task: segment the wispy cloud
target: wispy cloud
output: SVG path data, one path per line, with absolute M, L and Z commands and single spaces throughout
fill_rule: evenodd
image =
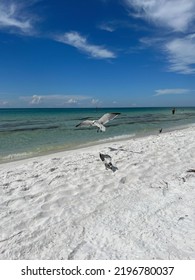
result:
M 79 99 L 71 97 L 72 98 L 70 98 L 63 103 L 67 104 L 78 104 Z
M 155 90 L 156 94 L 153 96 L 168 95 L 183 94 L 188 94 L 192 91 L 188 89 L 176 88 L 174 89 L 159 89 Z
M 21 96 L 20 99 L 28 105 L 33 106 L 41 106 L 46 107 L 50 106 L 59 107 L 69 105 L 67 106 L 74 105 L 80 105 L 85 102 L 90 104 L 91 102 L 92 97 L 91 96 L 79 95 L 55 95 L 57 94 L 51 95 L 36 95 L 36 94 L 32 96 Z
M 172 30 L 177 31 L 186 31 L 195 18 L 195 0 L 124 0 L 127 5 L 131 8 L 133 8 L 135 12 L 135 16 L 151 21 L 155 24 L 160 25 L 164 27 L 168 27 Z
M 93 99 L 95 98 L 91 99 L 91 104 L 95 106 L 99 105 L 101 102 L 99 99 Z
M 106 23 L 101 23 L 98 27 L 100 28 L 98 29 L 104 30 L 110 32 L 114 32 L 116 30 L 116 26 L 114 26 L 114 24 L 108 22 Z
M 171 72 L 175 72 L 183 74 L 194 74 L 195 72 L 195 33 L 193 34 L 184 36 L 184 35 L 180 38 L 176 37 L 170 38 L 163 37 L 163 38 L 158 37 L 154 38 L 146 37 L 140 39 L 140 44 L 141 42 L 142 46 L 149 47 L 154 47 L 160 50 L 164 54 L 166 55 L 166 60 L 168 63 L 167 70 Z
M 72 31 L 73 32 L 68 32 L 62 35 L 56 37 L 55 39 L 60 42 L 66 44 L 70 45 L 85 53 L 86 53 L 91 57 L 99 59 L 115 58 L 116 57 L 115 53 L 107 49 L 103 46 L 96 45 L 90 44 L 87 40 L 87 38 L 79 34 L 78 32 Z
M 170 65 L 169 70 L 172 71 L 179 72 L 185 74 L 190 74 L 195 73 L 195 34 L 192 34 L 192 35 L 184 37 L 185 38 L 177 38 L 170 41 L 165 44 L 165 51 L 167 52 Z
M 29 102 L 29 104 L 39 104 L 43 101 L 44 97 L 42 96 L 36 95 L 31 96 L 33 97 L 27 98 L 20 98 L 23 99 L 28 99 L 26 100 L 30 99 Z
M 0 107 L 3 107 L 9 105 L 9 102 L 5 100 L 0 100 Z
M 3 29 L 8 30 L 14 32 L 19 32 L 27 34 L 33 32 L 33 25 L 35 18 L 27 12 L 27 3 L 23 1 L 7 0 L 1 0 L 0 3 L 0 29 Z M 31 0 L 28 4 L 29 5 L 33 3 Z
M 105 21 L 98 25 L 98 28 L 102 30 L 108 31 L 109 32 L 113 32 L 117 30 L 118 29 L 128 29 L 140 31 L 147 30 L 147 28 L 145 26 L 136 24 L 134 23 L 130 23 L 129 21 L 125 20 L 108 20 L 110 21 Z
M 165 31 L 168 29 L 169 33 L 166 37 L 165 32 L 163 37 L 143 38 L 139 41 L 149 47 L 154 46 L 164 53 L 169 64 L 168 69 L 169 71 L 176 72 L 183 74 L 191 74 L 195 73 L 195 34 L 187 35 L 194 29 L 191 27 L 195 26 L 195 1 L 193 0 L 132 0 L 124 0 L 126 4 L 129 8 L 133 9 L 134 15 L 141 18 L 156 27 L 161 28 Z

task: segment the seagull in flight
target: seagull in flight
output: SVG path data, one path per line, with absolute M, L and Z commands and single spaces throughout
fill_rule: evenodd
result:
M 106 128 L 104 125 L 105 124 L 110 121 L 112 120 L 120 114 L 121 113 L 107 113 L 103 115 L 100 119 L 96 120 L 85 120 L 77 125 L 76 126 L 76 127 L 83 126 L 94 126 L 98 127 L 98 128 L 97 132 L 101 131 L 105 132 Z

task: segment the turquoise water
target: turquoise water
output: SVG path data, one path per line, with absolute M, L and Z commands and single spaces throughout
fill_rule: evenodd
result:
M 161 127 L 165 131 L 181 126 L 195 123 L 195 107 L 191 108 L 176 108 L 176 112 L 173 116 L 170 108 L 130 108 L 72 109 L 0 109 L 0 162 L 40 155 L 50 153 L 57 151 L 67 150 L 87 145 L 126 138 L 132 137 L 136 137 L 147 134 L 157 133 Z M 83 120 L 88 118 L 91 119 L 98 119 L 106 112 L 117 112 L 121 113 L 117 118 L 106 124 L 106 132 L 98 133 L 96 128 L 76 128 L 75 126 Z

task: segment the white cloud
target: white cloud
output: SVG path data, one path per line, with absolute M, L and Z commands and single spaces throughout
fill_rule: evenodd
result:
M 33 28 L 33 20 L 34 20 L 25 9 L 27 8 L 27 4 L 23 1 L 19 1 L 11 0 L 12 1 L 6 0 L 1 0 L 0 5 L 0 29 L 5 29 L 17 32 L 20 32 L 28 34 L 28 33 L 32 32 Z
M 134 9 L 136 13 L 135 16 L 145 19 L 152 22 L 157 25 L 168 27 L 172 30 L 177 31 L 186 31 L 195 18 L 195 0 L 124 0 L 129 7 Z
M 20 97 L 20 100 L 24 101 L 26 104 L 34 106 L 34 105 L 41 106 L 58 106 L 74 104 L 79 104 L 86 101 L 90 102 L 91 98 L 90 96 L 78 95 L 34 95 L 32 96 L 24 96 Z
M 41 97 L 43 96 L 33 95 L 31 100 L 30 103 L 31 104 L 40 104 L 43 98 Z
M 142 38 L 140 39 L 140 43 L 146 47 L 154 47 L 160 49 L 166 55 L 166 59 L 169 64 L 167 68 L 169 72 L 177 72 L 183 74 L 194 74 L 195 72 L 195 34 L 191 34 L 191 35 L 184 36 L 180 38 L 160 38 Z
M 181 38 L 177 38 L 170 41 L 165 44 L 165 51 L 167 52 L 170 65 L 169 69 L 170 71 L 179 72 L 185 74 L 190 74 L 195 73 L 195 34 Z
M 186 94 L 190 93 L 190 90 L 188 89 L 176 88 L 174 89 L 161 89 L 155 90 L 156 94 L 154 96 L 166 95 L 179 94 Z
M 72 31 L 73 32 L 68 32 L 64 34 L 57 37 L 56 40 L 65 44 L 71 45 L 81 51 L 86 53 L 92 57 L 102 59 L 111 58 L 115 58 L 116 56 L 113 52 L 106 49 L 105 47 L 101 46 L 95 45 L 88 43 L 86 37 L 80 35 L 78 32 Z
M 191 74 L 195 73 L 195 34 L 189 35 L 195 22 L 195 0 L 124 0 L 128 7 L 133 8 L 135 12 L 135 15 L 147 21 L 154 26 L 163 27 L 165 31 L 168 27 L 169 34 L 167 36 L 164 32 L 164 36 L 160 36 L 151 38 L 141 38 L 140 41 L 143 44 L 148 47 L 154 46 L 164 53 L 169 64 L 168 69 L 169 71 L 184 74 Z M 159 29 L 159 34 L 161 34 L 162 29 Z
M 114 25 L 110 23 L 103 23 L 99 25 L 99 27 L 102 31 L 103 30 L 110 32 L 114 32 L 116 28 L 115 26 L 114 28 Z
M 106 21 L 105 21 L 98 25 L 98 28 L 102 30 L 108 31 L 109 32 L 113 32 L 117 30 L 118 29 L 124 29 L 141 30 L 146 30 L 146 27 L 142 25 L 143 26 L 136 24 L 128 22 L 130 21 L 124 20 L 110 20 Z
M 4 100 L 0 100 L 0 106 L 5 106 L 9 105 L 9 102 Z
M 68 99 L 65 103 L 70 104 L 77 104 L 78 103 L 78 99 L 72 98 Z
M 97 105 L 101 103 L 98 99 L 92 99 L 91 102 L 92 105 Z

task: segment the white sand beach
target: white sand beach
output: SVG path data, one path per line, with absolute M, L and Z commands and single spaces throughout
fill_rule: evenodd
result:
M 141 138 L 112 143 L 107 143 L 91 147 L 8 163 L 0 164 L 0 259 L 75 259 L 79 260 L 98 259 L 167 259 L 195 259 L 195 172 L 187 172 L 191 169 L 195 169 L 195 126 L 184 129 Z M 99 156 L 99 152 L 110 155 L 117 171 L 106 170 L 104 165 Z

